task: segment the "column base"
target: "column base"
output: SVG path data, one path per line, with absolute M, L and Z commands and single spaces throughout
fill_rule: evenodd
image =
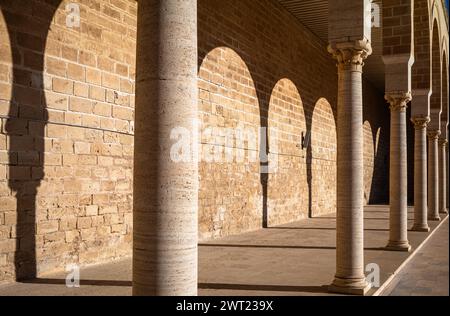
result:
M 444 209 L 440 211 L 440 214 L 448 215 L 449 214 L 447 209 Z
M 411 230 L 411 231 L 418 232 L 426 232 L 426 233 L 430 232 L 430 227 L 427 225 L 414 225 L 412 229 Z
M 408 243 L 410 242 L 398 242 L 390 241 L 388 245 L 386 246 L 386 250 L 391 251 L 405 252 L 409 252 L 412 250 L 412 246 Z
M 436 216 L 435 218 L 434 216 L 427 219 L 430 221 L 434 221 L 437 222 L 441 221 L 441 220 L 440 216 Z
M 336 278 L 333 283 L 333 284 L 328 287 L 329 292 L 339 294 L 353 295 L 364 296 L 369 292 L 372 287 L 365 279 L 346 279 Z

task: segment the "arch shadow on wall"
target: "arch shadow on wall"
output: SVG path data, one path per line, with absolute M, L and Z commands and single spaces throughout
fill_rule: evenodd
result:
M 44 177 L 44 142 L 46 123 L 48 119 L 44 89 L 44 62 L 47 37 L 51 28 L 52 19 L 62 0 L 47 1 L 46 3 L 32 4 L 23 0 L 15 1 L 12 5 L 9 0 L 0 0 L 1 12 L 6 23 L 7 30 L 10 40 L 12 60 L 12 76 L 11 80 L 12 88 L 10 99 L 10 106 L 4 130 L 9 140 L 8 154 L 9 158 L 8 169 L 8 185 L 15 195 L 16 201 L 17 222 L 16 227 L 16 243 L 14 255 L 15 275 L 17 280 L 31 279 L 37 277 L 36 246 L 36 197 L 38 188 Z M 22 14 L 19 8 L 31 7 L 33 20 Z
M 270 227 L 300 220 L 309 216 L 309 187 L 307 181 L 306 150 L 303 146 L 306 142 L 301 141 L 308 135 L 302 97 L 296 85 L 290 79 L 284 78 L 278 81 L 272 90 L 268 114 L 269 150 L 268 199 L 268 208 L 267 222 Z
M 260 123 L 260 108 L 254 80 L 244 60 L 233 50 L 223 45 L 210 50 L 200 61 L 198 70 L 199 102 L 199 116 L 201 131 L 200 189 L 199 214 L 199 226 L 200 240 L 218 238 L 228 235 L 260 228 L 263 217 L 259 211 L 261 207 L 259 184 L 261 180 L 258 172 L 261 167 L 260 162 L 265 160 L 260 154 L 261 144 L 258 144 Z M 217 205 L 212 205 L 208 200 L 213 200 Z M 262 196 L 265 201 L 267 196 L 264 192 Z
M 307 120 L 308 130 L 311 131 L 311 139 L 308 146 L 307 155 L 309 198 L 309 214 L 310 218 L 330 214 L 336 213 L 337 176 L 337 135 L 336 114 L 328 100 L 325 98 L 320 98 L 315 104 L 312 115 L 310 120 Z
M 371 123 L 367 120 L 365 120 L 363 125 L 364 143 L 363 154 L 364 152 L 364 200 L 366 204 L 370 203 L 372 185 L 367 185 L 373 182 L 375 162 L 376 152 L 378 143 L 377 139 L 378 131 L 372 127 Z
M 268 131 L 271 124 L 270 119 L 274 91 L 281 81 L 289 81 L 290 85 L 297 91 L 299 101 L 302 103 L 302 108 L 304 119 L 304 125 L 300 126 L 301 131 L 298 135 L 294 135 L 293 141 L 301 147 L 302 133 L 306 136 L 311 134 L 313 126 L 313 116 L 315 111 L 323 103 L 328 105 L 328 111 L 327 111 L 329 123 L 334 126 L 332 129 L 336 135 L 336 111 L 330 104 L 326 98 L 308 94 L 308 100 L 315 100 L 314 102 L 304 103 L 298 91 L 298 86 L 292 78 L 292 76 L 280 74 L 280 70 L 274 70 L 274 75 L 269 77 L 265 71 L 265 78 L 260 74 L 261 70 L 255 64 L 248 61 L 248 55 L 217 39 L 213 39 L 206 49 L 199 46 L 199 61 L 198 72 L 202 72 L 205 66 L 205 62 L 216 50 L 231 50 L 243 64 L 249 73 L 247 79 L 252 81 L 255 90 L 256 102 L 259 112 L 259 126 L 266 129 Z M 271 165 L 266 159 L 276 152 L 270 141 L 270 135 L 264 135 L 267 137 L 260 137 L 259 153 L 260 163 L 259 167 L 261 172 L 259 173 L 262 203 L 261 215 L 262 217 L 262 226 L 266 229 L 269 225 L 269 182 L 271 177 L 270 173 L 264 172 Z M 306 166 L 306 173 L 307 189 L 305 201 L 307 208 L 306 216 L 310 217 L 313 216 L 313 173 L 312 168 L 313 160 L 312 146 L 310 141 L 304 151 Z M 334 152 L 336 152 L 336 139 L 334 139 Z M 215 63 L 220 56 L 213 56 Z M 223 71 L 216 67 L 213 71 Z M 213 78 L 214 74 L 210 74 L 210 78 Z M 320 89 L 316 92 L 321 93 Z M 219 68 L 224 67 L 221 64 Z M 271 83 L 269 86 L 267 80 Z M 200 73 L 199 77 L 203 77 Z M 217 90 L 217 86 L 213 89 Z M 203 94 L 202 90 L 199 94 Z

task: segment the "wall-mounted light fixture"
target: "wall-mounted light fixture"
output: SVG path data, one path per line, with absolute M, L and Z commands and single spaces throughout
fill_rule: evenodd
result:
M 302 132 L 302 136 L 301 145 L 302 150 L 304 150 L 308 148 L 310 144 L 311 138 L 311 132 L 309 131 L 305 132 Z

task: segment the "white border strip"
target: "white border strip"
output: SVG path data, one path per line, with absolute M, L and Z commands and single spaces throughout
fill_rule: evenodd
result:
M 372 296 L 382 296 L 383 293 L 386 289 L 398 275 L 403 269 L 428 242 L 449 218 L 448 214 L 439 224 L 429 235 L 413 252 L 399 267 L 385 282 Z

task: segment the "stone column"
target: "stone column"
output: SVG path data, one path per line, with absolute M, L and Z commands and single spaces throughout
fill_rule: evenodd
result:
M 448 142 L 446 139 L 441 138 L 439 141 L 439 184 L 440 184 L 439 189 L 439 209 L 441 214 L 448 214 L 447 207 L 447 166 L 446 153 L 446 149 Z
M 392 93 L 386 94 L 386 100 L 390 103 L 391 119 L 390 142 L 390 237 L 387 249 L 397 251 L 410 251 L 411 247 L 408 240 L 408 215 L 407 192 L 408 187 L 407 182 L 407 136 L 406 115 L 407 103 L 412 99 L 410 93 L 401 93 Z
M 370 43 L 366 40 L 334 44 L 329 45 L 329 50 L 338 61 L 338 70 L 339 74 L 338 89 L 337 118 L 337 128 L 338 132 L 337 143 L 337 238 L 336 246 L 337 256 L 337 270 L 334 282 L 330 288 L 333 292 L 353 294 L 365 294 L 369 288 L 364 272 L 364 219 L 363 208 L 364 204 L 363 197 L 363 135 L 362 72 L 364 59 L 371 53 Z
M 138 2 L 137 70 L 136 89 L 136 118 L 134 172 L 134 197 L 133 274 L 133 295 L 184 296 L 193 296 L 197 294 L 198 218 L 198 187 L 197 134 L 196 125 L 198 101 L 197 78 L 198 53 L 197 42 L 197 0 L 148 0 Z M 173 150 L 176 141 L 184 141 L 182 152 Z
M 414 199 L 415 203 L 414 212 L 414 225 L 412 229 L 413 231 L 424 232 L 429 232 L 430 230 L 428 223 L 428 208 L 427 204 L 428 200 L 427 193 L 427 139 L 426 130 L 430 119 L 429 117 L 412 118 L 415 128 L 415 151 L 414 168 L 415 166 L 414 175 Z
M 428 215 L 428 219 L 432 221 L 440 221 L 439 210 L 439 189 L 438 156 L 439 156 L 438 149 L 438 142 L 440 134 L 440 130 L 428 130 L 429 147 L 428 168 L 428 208 L 429 212 Z

